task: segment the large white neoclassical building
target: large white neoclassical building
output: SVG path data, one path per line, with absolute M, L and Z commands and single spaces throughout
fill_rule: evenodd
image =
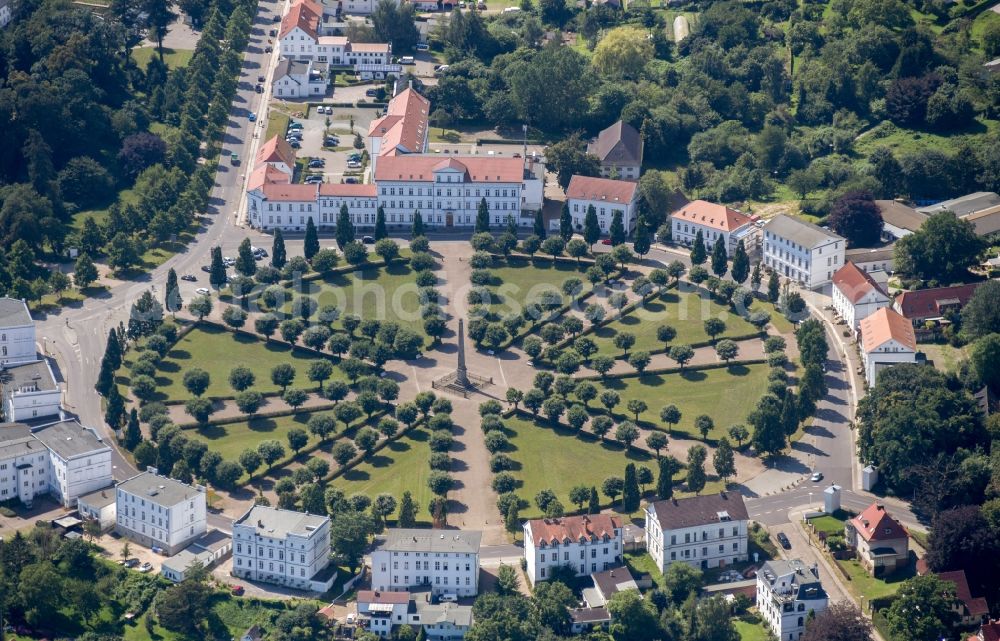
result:
M 148 470 L 118 484 L 116 489 L 117 507 L 116 531 L 130 539 L 147 547 L 156 548 L 166 555 L 174 555 L 206 532 L 207 521 L 206 504 L 206 489 L 202 486 L 189 485 L 159 474 L 155 467 Z
M 330 517 L 264 506 L 254 506 L 233 523 L 233 576 L 299 589 L 322 592 L 328 590 L 336 576 L 335 568 L 329 568 L 330 554 Z
M 742 496 L 737 492 L 721 492 L 679 499 L 671 499 L 652 502 L 647 505 L 645 516 L 647 549 L 660 571 L 664 572 L 671 563 L 682 562 L 703 569 L 719 567 L 747 560 L 749 516 Z
M 479 590 L 480 550 L 482 532 L 465 530 L 413 529 L 387 529 L 384 534 L 376 537 L 374 549 L 371 554 L 371 586 L 373 590 L 407 591 L 411 589 L 425 588 L 436 594 L 453 594 L 459 597 L 476 596 Z
M 793 280 L 810 289 L 816 289 L 831 283 L 834 275 L 845 263 L 846 239 L 826 229 L 781 213 L 766 222 L 763 228 L 763 246 L 764 264 L 784 277 Z
M 525 546 L 526 574 L 532 584 L 551 578 L 554 568 L 569 567 L 576 576 L 585 576 L 621 565 L 623 550 L 623 525 L 620 518 L 606 514 L 597 514 L 528 520 L 523 525 Z

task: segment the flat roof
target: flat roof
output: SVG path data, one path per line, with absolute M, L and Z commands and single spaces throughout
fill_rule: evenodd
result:
M 113 486 L 112 486 L 84 495 L 78 498 L 78 502 L 83 503 L 89 506 L 100 509 L 116 503 L 116 492 Z
M 235 522 L 234 526 L 238 525 L 255 528 L 259 533 L 274 538 L 285 538 L 289 535 L 309 537 L 317 530 L 329 521 L 329 517 L 288 510 L 284 510 L 268 506 L 255 505 Z
M 32 434 L 47 447 L 64 459 L 70 459 L 111 449 L 93 429 L 82 425 L 77 420 L 73 419 L 43 425 L 32 429 Z
M 46 360 L 30 362 L 3 366 L 3 371 L 7 378 L 3 383 L 4 390 L 17 392 L 28 387 L 30 391 L 44 392 L 58 390 L 54 376 Z M 36 389 L 31 390 L 32 386 Z
M 166 559 L 162 562 L 161 567 L 179 572 L 185 572 L 194 562 L 200 562 L 207 567 L 211 560 L 211 555 L 208 551 L 201 549 L 194 551 L 189 547 Z
M 117 487 L 118 491 L 125 492 L 142 498 L 155 504 L 168 507 L 199 495 L 204 497 L 204 493 L 195 487 L 167 477 L 156 474 L 150 471 L 145 471 L 122 482 Z
M 416 529 L 398 529 L 389 529 L 382 535 L 376 538 L 376 547 L 384 550 L 395 551 L 444 552 L 461 553 L 479 553 L 483 532 L 470 530 Z

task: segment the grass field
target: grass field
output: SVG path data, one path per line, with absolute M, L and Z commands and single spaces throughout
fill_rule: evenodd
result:
M 599 494 L 604 479 L 613 476 L 623 477 L 626 464 L 631 461 L 637 466 L 644 465 L 655 471 L 656 463 L 654 458 L 640 450 L 626 454 L 624 448 L 614 444 L 581 437 L 567 429 L 555 429 L 524 418 L 513 417 L 503 420 L 510 443 L 507 452 L 520 466 L 511 472 L 522 482 L 516 493 L 531 505 L 520 513 L 521 518 L 533 518 L 541 516 L 533 501 L 536 492 L 547 488 L 553 490 L 568 512 L 577 508 L 569 499 L 569 490 L 577 485 L 597 486 Z M 600 493 L 602 506 L 610 506 L 610 499 Z
M 623 556 L 625 563 L 634 577 L 637 577 L 644 574 L 649 574 L 651 578 L 659 589 L 666 589 L 666 586 L 663 575 L 657 567 L 655 562 L 649 554 L 644 552 L 634 552 L 632 553 L 625 553 Z
M 637 340 L 630 351 L 652 350 L 663 349 L 665 344 L 657 339 L 657 328 L 662 325 L 672 326 L 678 333 L 670 345 L 681 345 L 707 341 L 711 338 L 705 333 L 703 325 L 708 318 L 723 318 L 727 328 L 719 338 L 752 334 L 756 331 L 753 326 L 730 309 L 712 301 L 706 292 L 699 290 L 691 292 L 668 291 L 625 316 L 600 327 L 591 334 L 599 348 L 599 353 L 614 356 L 621 356 L 623 351 L 613 345 L 613 339 L 620 332 L 632 333 Z
M 188 65 L 195 51 L 191 49 L 175 49 L 164 47 L 164 62 L 168 68 L 175 68 L 184 67 Z M 136 64 L 140 69 L 145 70 L 148 63 L 153 57 L 158 55 L 155 45 L 148 47 L 137 47 L 132 50 L 132 57 Z
M 828 535 L 843 535 L 844 532 L 845 520 L 831 515 L 825 515 L 823 516 L 815 517 L 808 519 L 815 529 L 817 533 L 824 533 Z
M 963 143 L 974 143 L 988 133 L 996 132 L 1000 127 L 1000 121 L 979 117 L 971 127 L 947 135 L 901 128 L 885 122 L 862 134 L 854 146 L 857 153 L 866 157 L 876 149 L 882 147 L 888 148 L 895 152 L 897 156 L 912 153 L 929 148 L 938 149 L 947 153 L 952 153 Z
M 427 507 L 432 495 L 427 485 L 427 478 L 431 470 L 428 463 L 430 457 L 429 432 L 422 428 L 416 427 L 405 435 L 391 442 L 366 461 L 361 463 L 334 480 L 332 484 L 342 490 L 349 496 L 353 494 L 364 494 L 374 499 L 379 493 L 388 493 L 395 497 L 398 503 L 405 491 L 410 491 L 417 505 L 418 520 L 430 521 Z
M 343 314 L 356 314 L 365 319 L 387 320 L 396 321 L 422 332 L 419 296 L 412 269 L 401 261 L 386 267 L 371 267 L 348 273 L 338 273 L 322 279 L 304 282 L 306 293 L 317 302 L 318 306 L 335 305 Z M 290 299 L 284 307 L 284 311 L 290 311 L 292 304 Z M 334 325 L 341 326 L 339 321 Z
M 204 326 L 192 330 L 179 340 L 158 366 L 156 381 L 159 389 L 156 400 L 187 400 L 193 396 L 184 388 L 182 380 L 185 370 L 197 367 L 208 372 L 211 380 L 205 396 L 225 397 L 235 395 L 228 381 L 229 372 L 237 365 L 245 365 L 253 371 L 256 377 L 254 389 L 263 393 L 274 392 L 280 389 L 271 382 L 270 371 L 277 364 L 287 362 L 296 366 L 296 378 L 292 386 L 302 388 L 313 388 L 317 386 L 306 377 L 308 365 L 318 358 L 304 351 L 291 349 L 282 344 L 257 339 L 210 326 Z M 335 366 L 331 380 L 347 380 L 345 375 Z M 119 376 L 119 383 L 128 383 Z
M 250 421 L 217 425 L 211 425 L 186 431 L 187 434 L 208 444 L 210 449 L 222 455 L 224 459 L 235 461 L 246 448 L 256 449 L 260 442 L 271 439 L 278 440 L 288 450 L 288 454 L 292 453 L 288 446 L 287 435 L 292 428 L 300 428 L 307 431 L 307 423 L 312 414 L 326 414 L 332 416 L 332 412 L 320 412 L 316 413 L 302 412 L 297 414 L 271 418 L 256 418 Z M 313 445 L 317 439 L 310 433 L 307 447 Z M 342 430 L 343 424 L 338 422 L 336 427 Z
M 734 619 L 733 622 L 737 632 L 740 636 L 741 641 L 767 641 L 771 637 L 760 623 L 753 623 L 739 619 Z
M 956 371 L 962 361 L 968 357 L 968 351 L 966 347 L 956 348 L 946 343 L 935 344 L 925 343 L 919 345 L 919 350 L 925 353 L 929 361 L 933 362 L 934 367 L 943 372 L 947 372 Z
M 888 581 L 872 577 L 860 564 L 856 559 L 834 561 L 849 575 L 851 580 L 847 584 L 850 590 L 856 594 L 868 600 L 895 595 L 905 580 L 913 576 L 913 564 L 910 565 L 910 572 L 896 572 Z
M 490 270 L 497 280 L 489 288 L 494 296 L 491 307 L 492 311 L 502 317 L 510 313 L 520 314 L 526 305 L 539 302 L 542 298 L 556 293 L 562 301 L 567 302 L 567 298 L 562 294 L 561 287 L 569 278 L 579 278 L 583 285 L 583 293 L 590 291 L 591 285 L 582 272 L 573 263 L 559 263 L 542 259 L 533 261 L 514 259 L 499 263 Z
M 748 366 L 736 365 L 730 367 L 661 375 L 649 374 L 638 377 L 612 378 L 597 382 L 599 387 L 615 390 L 621 396 L 621 402 L 613 411 L 620 417 L 634 418 L 625 408 L 630 399 L 640 399 L 647 403 L 648 409 L 639 415 L 639 419 L 662 428 L 668 427 L 658 418 L 661 407 L 674 403 L 682 413 L 681 422 L 672 429 L 701 440 L 701 435 L 694 428 L 694 418 L 705 413 L 713 419 L 715 427 L 708 435 L 709 439 L 716 439 L 725 435 L 731 425 L 745 422 L 748 414 L 767 387 L 768 366 L 761 364 Z M 592 401 L 591 406 L 600 406 Z

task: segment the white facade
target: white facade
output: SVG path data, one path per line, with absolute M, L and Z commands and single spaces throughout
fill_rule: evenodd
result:
M 313 515 L 263 506 L 254 506 L 233 524 L 233 575 L 255 581 L 261 581 L 298 589 L 313 589 L 313 579 L 329 566 L 330 545 L 330 517 Z
M 576 576 L 585 576 L 621 565 L 623 549 L 622 524 L 618 518 L 604 514 L 529 520 L 523 524 L 525 546 L 526 574 L 532 584 L 551 578 L 554 569 L 565 566 L 571 568 Z
M 901 363 L 916 363 L 916 339 L 911 323 L 892 309 L 886 307 L 878 310 L 860 322 L 861 354 L 866 380 L 869 386 L 875 385 L 879 371 Z
M 374 185 L 357 185 L 335 184 L 309 185 L 265 184 L 248 193 L 248 214 L 251 225 L 256 228 L 267 231 L 278 229 L 285 231 L 304 231 L 310 216 L 321 231 L 334 229 L 342 206 L 346 205 L 353 224 L 357 227 L 374 227 L 378 204 Z
M 749 518 L 741 495 L 734 492 L 654 502 L 647 505 L 645 512 L 645 525 L 647 549 L 660 571 L 664 572 L 671 563 L 684 562 L 701 569 L 720 567 L 747 560 L 748 530 Z
M 20 424 L 5 424 L 0 431 L 0 502 L 16 498 L 29 508 L 37 495 L 49 494 L 67 507 L 75 505 L 78 497 L 110 485 L 112 481 L 111 450 L 92 429 L 84 427 L 75 421 L 60 421 L 30 429 Z
M 832 294 L 833 307 L 837 314 L 842 318 L 853 333 L 857 333 L 861 321 L 880 309 L 889 306 L 891 301 L 888 296 L 868 275 L 852 263 L 848 263 L 834 275 L 834 284 Z
M 116 490 L 112 486 L 89 494 L 78 497 L 77 508 L 81 518 L 98 521 L 102 531 L 110 530 L 115 524 L 117 504 L 116 499 Z
M 766 625 L 779 641 L 797 641 L 803 634 L 810 612 L 821 613 L 827 608 L 828 598 L 818 578 L 818 571 L 814 568 L 808 568 L 798 559 L 787 561 L 781 560 L 767 561 L 757 573 L 757 607 Z
M 36 361 L 36 336 L 35 327 L 26 303 L 22 300 L 2 296 L 0 300 L 0 365 L 6 365 Z
M 4 419 L 8 421 L 29 421 L 46 417 L 58 417 L 60 413 L 61 391 L 57 385 L 53 374 L 46 359 L 33 362 L 7 365 L 4 371 L 6 379 L 3 383 L 3 409 Z
M 846 240 L 838 235 L 806 222 L 783 215 L 778 215 L 767 222 L 763 229 L 764 264 L 777 272 L 781 276 L 793 280 L 810 289 L 816 289 L 831 282 L 833 275 L 845 263 Z
M 740 239 L 744 239 L 745 248 L 749 253 L 754 250 L 749 242 L 755 230 L 751 217 L 722 205 L 702 200 L 696 200 L 686 204 L 670 214 L 671 239 L 676 243 L 688 247 L 692 246 L 700 231 L 705 249 L 710 254 L 716 243 L 723 242 L 729 256 L 733 254 Z
M 508 216 L 519 217 L 522 185 L 520 176 L 506 182 L 477 182 L 469 179 L 460 168 L 442 167 L 426 180 L 377 180 L 379 205 L 383 206 L 388 224 L 411 224 L 414 212 L 421 212 L 424 222 L 434 226 L 457 227 L 469 228 L 474 227 L 480 201 L 485 198 L 490 211 L 491 224 L 497 226 L 505 225 Z M 390 159 L 384 158 L 379 161 L 384 165 Z
M 10 23 L 13 18 L 12 9 L 12 4 L 13 0 L 0 0 L 0 28 L 4 28 Z
M 585 219 L 589 207 L 593 206 L 596 212 L 598 223 L 602 233 L 608 233 L 616 213 L 621 213 L 623 225 L 626 235 L 633 230 L 637 213 L 638 194 L 637 183 L 603 178 L 574 175 L 566 189 L 566 198 L 574 230 L 580 232 L 584 231 Z
M 305 98 L 325 95 L 327 87 L 327 79 L 320 70 L 315 68 L 312 61 L 296 61 L 282 60 L 277 66 L 273 82 L 273 94 L 279 98 Z
M 117 485 L 117 518 L 116 531 L 134 541 L 150 548 L 158 548 L 168 555 L 173 555 L 206 532 L 206 496 L 204 487 L 188 485 L 167 477 L 158 475 L 155 467 L 147 470 Z
M 460 597 L 477 596 L 480 564 L 479 551 L 482 533 L 475 531 L 405 529 L 388 529 L 385 534 L 376 539 L 376 546 L 371 555 L 372 590 L 405 590 L 422 587 L 428 588 L 435 594 L 454 594 Z

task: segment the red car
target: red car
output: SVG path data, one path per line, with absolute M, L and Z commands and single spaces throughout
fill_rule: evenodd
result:
M 244 587 L 240 585 L 232 586 L 231 594 L 235 596 L 240 596 L 244 595 L 245 591 Z
M 601 240 L 601 244 L 604 245 L 608 246 L 612 245 L 612 242 L 610 238 L 606 238 Z

